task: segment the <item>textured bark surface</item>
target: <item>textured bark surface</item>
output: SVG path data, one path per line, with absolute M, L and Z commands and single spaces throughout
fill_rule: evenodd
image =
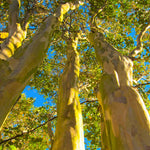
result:
M 25 87 L 33 74 L 42 61 L 48 48 L 51 41 L 52 36 L 51 32 L 52 33 L 58 24 L 62 21 L 63 17 L 63 15 L 69 11 L 70 9 L 74 9 L 79 6 L 79 3 L 78 3 L 74 5 L 71 3 L 67 3 L 62 5 L 57 9 L 57 10 L 55 14 L 48 17 L 44 22 L 30 42 L 23 46 L 21 46 L 22 41 L 24 37 L 24 32 L 22 35 L 22 30 L 17 22 L 16 15 L 16 11 L 14 11 L 14 14 L 10 15 L 10 23 L 9 28 L 10 26 L 8 39 L 1 44 L 0 55 L 0 127 L 1 127 L 9 112 L 10 111 L 19 95 Z M 14 7 L 19 8 L 19 0 L 12 0 L 13 3 L 10 6 L 10 10 L 16 8 Z M 12 46 L 7 46 L 10 45 Z
M 74 41 L 68 41 L 68 45 L 67 52 L 68 52 L 67 56 L 67 60 L 65 68 L 61 77 L 58 102 L 57 106 L 58 112 L 58 117 L 56 129 L 55 140 L 53 147 L 53 150 L 84 150 L 84 141 L 83 130 L 82 117 L 79 99 L 78 98 L 78 87 L 79 67 L 79 55 L 76 49 L 77 45 L 77 39 Z
M 148 113 L 141 97 L 138 93 L 132 86 L 132 72 L 133 64 L 131 60 L 127 57 L 123 56 L 119 53 L 109 44 L 104 40 L 103 34 L 95 30 L 89 34 L 89 39 L 91 43 L 92 43 L 95 49 L 97 59 L 103 67 L 103 72 L 100 83 L 99 87 L 98 98 L 100 103 L 102 107 L 103 115 L 103 120 L 101 124 L 102 132 L 102 149 L 105 150 L 150 150 L 150 119 Z

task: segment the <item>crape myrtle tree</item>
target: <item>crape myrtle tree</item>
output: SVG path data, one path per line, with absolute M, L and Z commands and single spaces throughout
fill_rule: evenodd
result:
M 67 60 L 65 65 L 64 70 L 61 76 L 59 87 L 58 99 L 57 104 L 57 112 L 58 116 L 56 129 L 54 143 L 52 147 L 53 150 L 62 149 L 80 149 L 84 150 L 84 143 L 83 128 L 82 117 L 79 99 L 78 96 L 78 82 L 80 66 L 79 63 L 79 54 L 77 50 L 78 38 L 78 33 L 77 36 L 67 39 L 66 38 L 67 45 L 67 49 L 66 47 L 67 53 Z
M 92 142 L 88 144 L 91 150 L 102 146 L 102 149 L 122 150 L 135 149 L 150 149 L 150 125 L 149 116 L 145 106 L 149 107 L 147 94 L 149 94 L 148 87 L 149 59 L 149 26 L 150 22 L 149 9 L 149 4 L 147 0 L 124 1 L 108 0 L 94 1 L 92 0 L 79 2 L 71 1 L 28 1 L 10 0 L 12 1 L 1 1 L 1 22 L 0 43 L 0 67 L 2 68 L 0 72 L 0 123 L 2 130 L 1 142 L 6 144 L 2 146 L 8 146 L 12 144 L 20 148 L 26 140 L 26 148 L 35 149 L 37 145 L 32 143 L 40 142 L 39 147 L 44 149 L 48 144 L 51 149 L 84 149 L 83 130 L 83 126 L 86 138 Z M 52 120 L 56 110 L 50 107 L 37 109 L 33 107 L 33 101 L 24 97 L 18 100 L 19 95 L 28 83 L 46 97 L 50 97 L 53 102 L 57 104 L 57 125 Z M 12 120 L 19 115 L 17 108 L 17 103 L 21 108 L 23 103 L 26 109 L 21 109 L 20 119 L 13 123 Z M 47 131 L 50 141 L 45 140 L 46 134 L 43 139 L 39 135 Z M 30 118 L 33 123 L 35 115 L 38 122 L 31 124 L 24 123 Z M 31 102 L 33 109 L 24 103 Z M 81 113 L 79 99 L 82 105 L 83 116 Z M 39 125 L 44 120 L 47 126 Z M 33 136 L 28 134 L 32 132 L 37 133 Z M 22 122 L 21 116 L 27 116 Z M 56 125 L 55 135 L 53 135 L 53 130 Z M 21 137 L 19 144 L 16 138 Z M 25 110 L 31 113 L 25 115 Z M 21 133 L 16 136 L 18 129 Z M 97 97 L 100 105 L 98 105 L 96 97 Z M 2 125 L 6 119 L 6 121 L 3 128 Z M 101 132 L 98 130 L 101 124 Z M 11 112 L 7 120 L 8 113 Z M 82 125 L 82 115 L 84 124 Z M 7 141 L 11 142 L 8 145 Z M 42 147 L 42 141 L 44 146 Z

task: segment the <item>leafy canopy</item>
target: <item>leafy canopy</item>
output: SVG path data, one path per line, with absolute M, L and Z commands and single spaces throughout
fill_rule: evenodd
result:
M 82 33 L 78 45 L 78 49 L 80 56 L 80 62 L 79 95 L 82 104 L 82 108 L 84 123 L 84 129 L 86 141 L 88 140 L 87 149 L 95 150 L 97 148 L 101 147 L 100 138 L 100 121 L 102 117 L 100 113 L 100 107 L 97 101 L 95 90 L 100 79 L 102 70 L 100 65 L 98 65 L 95 56 L 94 50 L 86 38 L 90 30 L 91 20 L 93 16 L 96 21 L 97 26 L 101 27 L 106 37 L 107 41 L 113 45 L 118 51 L 124 55 L 128 55 L 136 46 L 137 42 L 136 41 L 138 35 L 145 25 L 148 24 L 150 16 L 149 15 L 150 2 L 147 0 L 90 0 L 89 1 L 85 0 L 83 6 L 80 6 L 76 11 L 70 11 L 66 15 L 63 22 L 53 34 L 53 41 L 50 46 L 45 59 L 34 75 L 29 84 L 33 88 L 38 90 L 39 94 L 44 94 L 46 101 L 45 105 L 40 107 L 34 107 L 34 98 L 27 98 L 24 94 L 12 110 L 3 128 L 1 135 L 1 141 L 3 141 L 19 134 L 23 135 L 2 144 L 0 148 L 13 147 L 31 149 L 45 149 L 51 146 L 51 142 L 47 139 L 49 139 L 47 131 L 47 124 L 35 130 L 29 134 L 23 134 L 35 128 L 48 120 L 47 114 L 56 115 L 56 105 L 58 96 L 58 92 L 60 76 L 64 68 L 64 65 L 66 61 L 66 46 L 65 38 L 72 38 L 78 32 Z M 19 19 L 18 21 L 23 23 L 29 15 L 29 25 L 27 37 L 24 42 L 30 41 L 34 35 L 35 32 L 46 18 L 49 15 L 53 14 L 59 4 L 67 2 L 62 0 L 54 0 L 50 1 L 46 0 L 21 0 L 21 7 L 19 13 Z M 147 99 L 150 92 L 148 84 L 150 82 L 148 76 L 150 71 L 148 65 L 149 65 L 150 39 L 149 35 L 150 29 L 145 34 L 142 40 L 143 46 L 143 51 L 134 60 L 134 70 L 133 72 L 134 84 L 139 90 L 149 111 L 150 111 L 150 101 Z M 0 10 L 1 17 L 0 18 L 0 31 L 8 32 L 8 12 L 9 6 L 8 1 L 2 0 Z M 54 133 L 55 129 L 56 119 L 52 121 L 52 128 Z

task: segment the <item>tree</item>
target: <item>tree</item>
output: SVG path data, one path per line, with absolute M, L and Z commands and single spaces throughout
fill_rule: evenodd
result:
M 77 36 L 71 38 L 73 39 L 66 39 L 67 45 L 67 61 L 60 81 L 59 94 L 57 105 L 57 111 L 58 117 L 56 129 L 55 138 L 52 150 L 65 149 L 63 150 L 72 149 L 80 149 L 84 150 L 84 143 L 83 128 L 82 117 L 79 99 L 78 96 L 78 87 L 79 69 L 80 71 L 79 62 L 79 55 L 77 51 L 78 37 L 78 33 Z
M 131 60 L 127 57 L 121 55 L 109 44 L 105 41 L 103 36 L 100 32 L 92 31 L 90 38 L 91 43 L 93 43 L 96 53 L 98 61 L 103 64 L 103 73 L 100 84 L 98 96 L 100 102 L 102 106 L 103 116 L 103 121 L 101 125 L 103 146 L 103 149 L 116 149 L 120 150 L 127 149 L 144 149 L 149 147 L 150 135 L 149 133 L 150 129 L 149 115 L 142 100 L 142 99 L 135 89 L 132 88 L 132 71 L 133 65 Z M 141 122 L 142 119 L 142 124 Z
M 6 42 L 1 43 L 1 52 L 0 54 L 2 70 L 1 73 L 1 103 L 0 126 L 1 126 L 5 119 L 9 111 L 22 90 L 23 90 L 29 80 L 30 80 L 31 76 L 35 71 L 37 67 L 43 59 L 45 53 L 43 49 L 48 49 L 49 44 L 49 40 L 52 32 L 59 22 L 61 22 L 63 18 L 63 15 L 70 9 L 76 9 L 73 7 L 77 5 L 72 5 L 68 3 L 65 4 L 59 7 L 55 14 L 48 17 L 34 36 L 32 40 L 32 42 L 30 42 L 23 47 L 19 47 L 22 45 L 22 41 L 25 39 L 27 30 L 28 21 L 24 20 L 26 21 L 22 24 L 24 25 L 19 24 L 17 20 L 18 16 L 18 12 L 20 5 L 20 1 L 14 0 L 13 0 L 10 5 L 9 13 L 9 20 L 8 24 L 9 36 L 6 40 Z M 15 55 L 13 55 L 14 53 L 15 51 Z M 40 51 L 37 50 L 39 49 Z
M 83 108 L 84 121 L 90 118 L 95 119 L 89 114 L 85 114 L 85 110 L 89 110 L 91 106 L 96 106 L 101 115 L 101 140 L 103 149 L 145 149 L 150 147 L 149 143 L 150 137 L 149 133 L 150 129 L 150 123 L 147 111 L 141 97 L 136 88 L 138 88 L 141 93 L 146 105 L 148 104 L 146 93 L 147 89 L 142 87 L 145 87 L 149 84 L 148 79 L 148 55 L 149 47 L 148 42 L 149 26 L 148 1 L 140 1 L 136 0 L 131 2 L 125 1 L 85 1 L 83 6 L 76 9 L 80 3 L 73 3 L 65 1 L 60 1 L 65 4 L 58 6 L 59 1 L 52 3 L 50 8 L 49 2 L 23 1 L 20 6 L 19 1 L 13 0 L 9 8 L 9 15 L 4 16 L 1 24 L 5 28 L 1 33 L 1 52 L 0 56 L 1 60 L 0 84 L 1 90 L 0 95 L 1 99 L 0 108 L 0 122 L 2 124 L 8 113 L 13 106 L 20 93 L 29 82 L 33 73 L 37 72 L 30 82 L 30 85 L 36 88 L 47 97 L 50 96 L 56 102 L 58 97 L 57 107 L 58 118 L 53 149 L 58 140 L 66 140 L 59 135 L 61 131 L 60 126 L 64 124 L 66 117 L 62 117 L 66 110 L 71 113 L 77 111 L 71 107 L 65 106 L 72 94 L 77 95 L 79 89 L 79 96 L 81 103 L 86 99 L 86 104 Z M 76 59 L 76 54 L 72 51 L 74 48 L 67 48 L 80 30 L 78 46 L 81 67 L 79 81 L 79 88 L 77 85 L 77 75 L 74 70 L 73 60 Z M 37 68 L 41 63 L 51 43 L 51 47 L 55 52 L 53 59 L 46 58 L 40 68 Z M 96 105 L 92 103 L 88 104 L 89 99 L 95 100 L 94 91 L 98 91 L 98 99 L 101 106 Z M 72 115 L 71 119 L 78 122 L 81 114 L 80 110 L 77 116 Z M 88 120 L 85 134 L 89 139 L 88 132 L 92 129 L 87 127 L 92 126 Z M 63 69 L 64 69 L 59 85 L 54 84 L 61 78 L 55 74 L 60 75 Z M 4 2 L 2 4 L 4 10 L 8 8 L 8 3 Z M 134 42 L 136 38 L 132 34 L 134 31 L 137 36 L 137 47 Z M 73 54 L 66 59 L 66 51 Z M 8 30 L 4 22 L 8 17 Z M 37 29 L 39 23 L 41 25 L 37 33 L 32 32 Z M 53 15 L 48 16 L 48 7 Z M 39 20 L 30 14 L 39 15 Z M 100 67 L 95 60 L 95 52 L 98 62 L 100 62 Z M 63 125 L 67 131 L 71 127 Z M 73 75 L 71 79 L 65 77 Z M 79 103 L 75 95 L 75 102 Z M 74 128 L 78 133 L 78 126 Z M 26 36 L 28 28 L 29 36 Z M 62 132 L 62 136 L 68 136 Z M 63 15 L 67 13 L 64 20 Z M 25 37 L 28 41 L 24 43 Z M 60 92 L 57 95 L 58 87 Z M 93 51 L 92 44 L 96 52 Z M 135 68 L 133 73 L 133 63 Z M 97 90 L 97 85 L 99 85 L 99 90 Z M 59 147 L 64 142 L 60 142 Z M 18 15 L 19 8 L 21 13 Z M 89 35 L 89 26 L 91 31 Z M 44 17 L 43 13 L 45 13 L 46 18 Z M 69 9 L 73 10 L 77 11 L 69 11 Z M 41 23 L 42 19 L 45 22 Z M 66 60 L 66 65 L 63 64 Z M 62 147 L 65 149 L 64 144 Z

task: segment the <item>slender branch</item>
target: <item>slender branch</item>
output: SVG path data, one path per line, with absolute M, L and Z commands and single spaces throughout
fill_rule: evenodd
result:
M 87 100 L 80 103 L 81 104 L 88 103 L 97 102 L 99 100 L 95 99 L 93 100 Z
M 32 2 L 33 4 L 34 5 L 30 8 L 28 8 L 30 4 L 29 5 L 29 0 L 25 10 L 25 14 L 24 17 L 21 22 L 22 22 L 22 27 L 24 31 L 26 28 L 27 28 L 32 16 L 34 15 L 32 14 L 39 15 L 37 16 L 41 15 L 43 16 L 48 13 L 49 13 L 51 9 L 47 9 L 41 6 L 39 6 L 37 5 L 37 1 Z M 47 17 L 46 16 L 44 17 L 42 23 Z M 37 12 L 37 14 L 35 13 L 33 12 Z
M 19 11 L 20 4 L 20 0 L 11 0 L 11 2 L 9 8 L 9 16 L 8 23 L 9 35 L 11 36 L 17 28 L 17 24 L 16 24 L 18 19 Z
M 106 6 L 107 0 L 105 0 L 105 2 L 101 8 L 97 11 L 98 12 L 94 14 L 91 19 L 92 23 L 92 27 L 93 25 L 97 27 L 95 18 L 96 18 L 97 15 L 104 10 L 105 6 Z
M 22 136 L 29 134 L 39 128 L 47 124 L 48 122 L 53 120 L 57 118 L 57 116 L 53 116 L 55 117 L 51 118 L 45 122 L 34 128 L 26 132 L 22 132 L 22 133 L 8 139 L 4 140 L 0 142 L 0 145 L 7 142 Z
M 145 25 L 145 26 L 141 31 L 137 38 L 137 46 L 129 55 L 130 57 L 134 57 L 138 55 L 137 54 L 141 52 L 143 47 L 142 43 L 142 39 L 147 30 L 150 28 L 150 22 L 149 20 L 148 24 Z
M 22 22 L 23 22 L 22 27 L 23 31 L 24 30 L 28 27 L 30 17 L 32 14 L 34 10 L 35 9 L 29 9 L 31 10 L 27 9 L 26 14 L 25 12 L 24 18 Z
M 133 86 L 134 87 L 138 87 L 146 85 L 150 85 L 150 82 L 146 82 L 148 83 L 144 83 Z

